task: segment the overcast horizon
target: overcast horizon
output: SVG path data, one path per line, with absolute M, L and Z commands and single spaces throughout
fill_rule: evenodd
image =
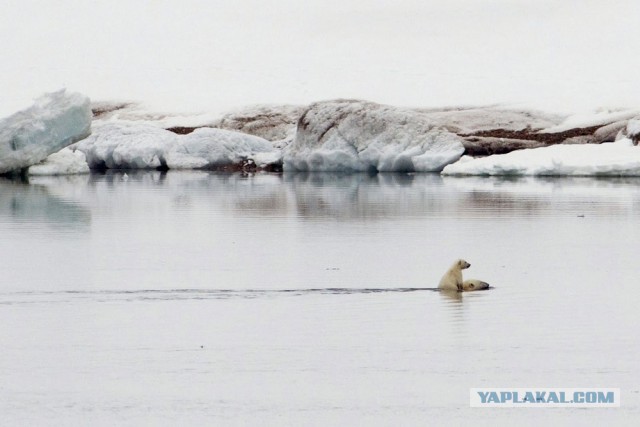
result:
M 428 107 L 454 105 L 510 104 L 557 111 L 581 112 L 600 108 L 639 107 L 640 81 L 634 73 L 640 66 L 640 24 L 640 3 L 633 1 L 610 2 L 569 0 L 561 2 L 520 0 L 388 1 L 286 0 L 267 2 L 252 0 L 115 2 L 102 0 L 80 3 L 69 0 L 43 1 L 7 1 L 0 16 L 0 36 L 6 43 L 0 54 L 2 116 L 12 113 L 38 95 L 64 87 L 90 95 L 93 101 L 126 100 L 142 102 L 152 107 L 178 111 L 222 111 L 253 104 L 302 104 L 330 98 L 357 98 L 395 105 Z

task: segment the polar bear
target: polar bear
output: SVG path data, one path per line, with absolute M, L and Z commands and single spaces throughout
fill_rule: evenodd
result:
M 443 290 L 454 291 L 471 291 L 485 289 L 489 287 L 489 283 L 474 279 L 463 281 L 462 270 L 470 267 L 469 263 L 463 259 L 459 259 L 450 267 L 441 279 L 438 287 Z
M 469 263 L 462 259 L 459 259 L 453 263 L 453 264 L 442 277 L 439 284 L 438 288 L 445 290 L 452 290 L 463 291 L 463 281 L 462 270 L 470 267 Z
M 471 291 L 488 289 L 491 286 L 487 283 L 476 279 L 468 279 L 470 280 L 465 280 L 463 283 L 463 290 L 466 291 Z

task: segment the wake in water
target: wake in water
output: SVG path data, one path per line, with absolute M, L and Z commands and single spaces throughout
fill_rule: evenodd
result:
M 63 302 L 72 300 L 119 301 L 127 300 L 131 301 L 150 300 L 190 300 L 213 299 L 233 299 L 237 298 L 248 299 L 284 296 L 300 296 L 321 294 L 326 295 L 348 295 L 382 293 L 397 293 L 427 291 L 438 292 L 438 288 L 397 287 L 399 288 L 320 288 L 298 289 L 185 289 L 159 290 L 116 290 L 86 291 L 78 290 L 46 292 L 48 291 L 19 292 L 0 294 L 0 304 L 18 304 L 52 302 Z
M 155 301 L 225 299 L 245 299 L 270 298 L 282 296 L 335 295 L 353 295 L 383 293 L 402 293 L 428 291 L 433 292 L 441 292 L 439 288 L 415 287 L 399 287 L 395 288 L 319 288 L 297 289 L 185 289 L 159 290 L 109 290 L 87 291 L 80 290 L 58 291 L 42 291 L 16 292 L 0 294 L 0 305 L 28 304 L 39 303 L 61 303 L 73 301 L 84 300 L 103 302 L 112 301 Z

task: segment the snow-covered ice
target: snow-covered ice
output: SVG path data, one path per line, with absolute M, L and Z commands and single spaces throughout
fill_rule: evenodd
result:
M 559 145 L 514 151 L 506 154 L 477 158 L 465 156 L 457 162 L 445 167 L 441 174 L 448 175 L 521 175 L 554 176 L 640 176 L 640 148 L 634 146 L 630 139 L 625 138 L 613 143 L 593 144 Z
M 162 166 L 164 159 L 164 155 L 169 148 L 177 143 L 177 135 L 169 131 L 147 124 L 113 123 L 108 122 L 95 126 L 91 136 L 77 145 L 77 149 L 85 153 L 89 166 L 93 169 L 99 168 L 122 169 L 153 169 Z
M 105 168 L 114 169 L 154 169 L 158 168 L 181 169 L 204 169 L 241 163 L 246 160 L 252 160 L 259 166 L 280 161 L 280 151 L 274 149 L 271 143 L 263 138 L 227 130 L 208 128 L 200 128 L 187 135 L 181 135 L 146 123 L 114 122 L 109 121 L 96 125 L 91 136 L 77 145 L 76 149 L 85 153 L 90 168 L 95 169 Z
M 291 145 L 284 149 L 284 171 L 416 171 L 425 172 L 441 170 L 446 164 L 456 161 L 465 150 L 458 136 L 439 127 L 422 113 L 363 101 L 342 100 L 313 103 L 303 114 L 299 121 L 295 138 Z
M 490 130 L 500 129 L 514 131 L 529 129 L 545 129 L 555 126 L 564 120 L 565 116 L 557 114 L 548 113 L 532 110 L 516 109 L 497 106 L 479 106 L 477 107 L 465 107 L 438 109 L 418 109 L 440 126 L 452 132 L 459 134 L 470 134 Z
M 0 120 L 0 174 L 21 169 L 39 163 L 49 155 L 58 151 L 67 146 L 88 136 L 90 132 L 92 115 L 89 98 L 79 93 L 68 93 L 65 89 L 52 93 L 46 94 L 37 99 L 32 106 Z
M 29 167 L 28 171 L 28 175 L 69 175 L 89 173 L 90 171 L 85 154 L 78 150 L 72 150 L 68 146 L 56 153 L 53 153 L 40 163 Z
M 165 108 L 158 109 L 139 102 L 124 100 L 118 101 L 112 100 L 110 101 L 95 101 L 91 104 L 95 114 L 94 121 L 97 124 L 112 122 L 122 122 L 140 124 L 147 124 L 167 129 L 177 127 L 188 127 L 193 128 L 197 127 L 212 126 L 220 119 L 220 113 L 216 111 L 184 112 L 178 111 L 169 111 Z
M 280 150 L 276 151 L 271 143 L 265 139 L 250 135 L 221 129 L 207 128 L 200 128 L 189 134 L 178 137 L 179 143 L 173 145 L 166 155 L 166 164 L 171 169 L 210 169 L 225 165 L 238 164 L 246 160 L 251 159 L 259 166 L 278 161 L 280 156 Z
M 167 123 L 182 125 L 197 117 L 138 111 L 140 116 L 119 115 L 129 104 L 104 104 L 98 119 L 94 120 L 92 134 L 69 149 L 44 160 L 60 144 L 67 145 L 87 134 L 91 125 L 87 123 L 91 114 L 86 97 L 76 94 L 67 94 L 64 90 L 43 96 L 34 106 L 1 121 L 5 152 L 0 151 L 0 172 L 24 168 L 33 165 L 29 174 L 47 175 L 85 173 L 89 169 L 216 169 L 247 162 L 263 168 L 276 164 L 288 172 L 302 171 L 349 172 L 439 172 L 450 175 L 638 175 L 638 151 L 634 147 L 640 134 L 640 121 L 635 110 L 603 111 L 594 115 L 564 116 L 533 111 L 490 107 L 427 109 L 405 109 L 359 100 L 340 100 L 317 102 L 305 108 L 293 106 L 256 106 L 228 114 L 188 134 L 191 129 L 164 129 Z M 469 138 L 486 131 L 531 133 L 524 136 L 545 135 L 550 132 L 582 131 L 586 125 L 587 135 L 565 138 L 565 145 L 519 150 L 508 154 L 477 158 L 461 157 Z M 585 144 L 618 139 L 616 144 Z M 35 146 L 16 150 L 25 141 Z M 501 137 L 493 137 L 499 146 L 506 144 Z M 15 161 L 19 156 L 23 166 L 16 166 Z M 217 125 L 234 129 L 210 127 Z M 270 141 L 256 134 L 276 140 Z
M 273 142 L 287 140 L 292 140 L 295 134 L 296 124 L 300 116 L 306 108 L 305 106 L 293 105 L 254 105 L 232 111 L 225 114 L 213 123 L 213 127 L 241 132 L 261 137 Z

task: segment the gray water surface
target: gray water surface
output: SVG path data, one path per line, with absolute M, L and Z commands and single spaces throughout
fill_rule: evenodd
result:
M 445 178 L 435 175 L 221 175 L 202 172 L 147 172 L 32 179 L 29 184 L 0 180 L 0 324 L 0 412 L 8 425 L 195 425 L 423 425 L 472 423 L 484 425 L 542 424 L 635 425 L 640 418 L 639 332 L 638 245 L 640 238 L 640 179 L 551 178 L 547 179 Z M 605 409 L 469 409 L 470 387 L 620 387 L 622 407 Z M 457 257 L 472 263 L 464 278 L 478 278 L 494 285 L 490 291 L 449 295 L 434 290 L 442 274 Z

